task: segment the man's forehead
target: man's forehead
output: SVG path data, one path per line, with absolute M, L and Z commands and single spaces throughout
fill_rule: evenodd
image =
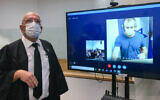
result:
M 40 19 L 39 15 L 34 12 L 29 12 L 25 14 L 23 18 L 24 19 L 31 18 L 36 19 L 34 18 L 39 19 Z
M 31 18 L 36 19 L 34 18 L 38 19 L 36 18 L 40 19 L 38 15 L 34 14 L 29 14 L 25 16 L 24 15 L 24 19 Z
M 125 21 L 124 24 L 126 26 L 134 26 L 135 23 L 134 20 L 127 20 L 129 21 Z
M 22 20 L 22 24 L 24 24 L 25 20 L 30 19 L 40 19 L 39 15 L 37 13 L 33 12 L 29 12 L 25 14 Z

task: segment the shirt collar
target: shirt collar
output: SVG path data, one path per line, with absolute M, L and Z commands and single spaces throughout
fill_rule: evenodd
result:
M 42 46 L 41 42 L 38 38 L 36 42 L 32 42 L 27 39 L 23 36 L 22 35 L 22 40 L 26 48 L 28 48 L 34 43 L 38 43 L 40 47 L 41 46 Z

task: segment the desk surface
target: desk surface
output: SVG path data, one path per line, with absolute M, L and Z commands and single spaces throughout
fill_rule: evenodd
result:
M 63 72 L 66 77 L 72 77 L 83 78 L 90 79 L 101 80 L 108 81 L 112 81 L 112 75 L 108 74 L 103 74 L 91 72 L 87 72 L 74 70 L 68 70 L 67 65 L 67 60 L 65 59 L 59 59 L 59 62 L 62 68 Z M 124 77 L 120 76 L 117 76 L 117 81 L 120 82 L 124 82 L 125 81 Z M 134 83 L 134 81 L 132 77 L 129 78 L 130 83 Z

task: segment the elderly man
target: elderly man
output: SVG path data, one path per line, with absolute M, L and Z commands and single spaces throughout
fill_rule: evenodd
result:
M 57 59 L 56 55 L 51 44 L 45 40 L 39 39 L 39 36 L 42 31 L 41 21 L 39 15 L 34 12 L 29 12 L 24 15 L 20 28 L 23 35 L 24 36 L 20 39 L 14 42 L 3 47 L 0 51 L 0 100 L 60 100 L 60 95 L 67 91 L 68 89 L 67 84 L 60 66 Z

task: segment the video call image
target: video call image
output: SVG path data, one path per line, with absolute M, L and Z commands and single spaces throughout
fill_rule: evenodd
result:
M 86 59 L 89 60 L 93 60 L 104 61 L 105 54 L 104 53 L 104 40 L 86 40 Z
M 107 44 L 107 60 L 110 61 L 114 61 L 129 62 L 142 63 L 146 63 L 153 64 L 153 34 L 152 36 L 153 30 L 153 17 L 131 17 L 133 18 L 115 19 L 108 19 L 106 20 Z

